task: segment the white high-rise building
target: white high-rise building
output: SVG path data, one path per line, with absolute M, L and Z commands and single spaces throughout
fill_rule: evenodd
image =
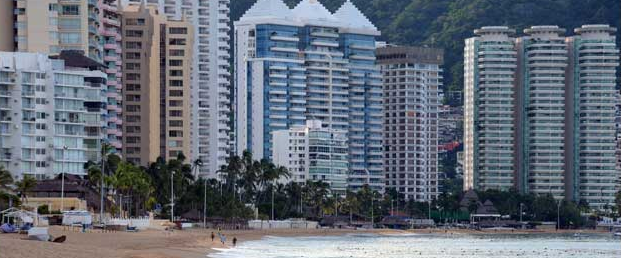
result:
M 602 208 L 613 203 L 621 171 L 616 168 L 615 146 L 615 116 L 616 72 L 619 65 L 619 54 L 614 35 L 616 29 L 606 25 L 585 25 L 575 30 L 575 36 L 566 37 L 562 35 L 565 31 L 557 26 L 535 26 L 525 30 L 526 37 L 510 38 L 513 31 L 506 27 L 487 27 L 474 31 L 480 36 L 466 40 L 465 59 L 465 110 L 464 189 L 515 189 L 523 193 L 550 194 L 559 200 L 587 201 L 594 208 Z
M 304 183 L 309 180 L 314 181 L 320 181 L 328 183 L 332 191 L 343 194 L 347 191 L 348 164 L 348 157 L 347 132 L 342 130 L 334 130 L 322 127 L 322 122 L 318 120 L 308 120 L 305 126 L 293 127 L 288 130 L 282 130 L 273 132 L 273 161 L 275 165 L 286 167 L 290 174 L 288 181 L 300 183 Z
M 467 39 L 464 54 L 464 176 L 464 189 L 496 189 L 507 190 L 515 186 L 514 174 L 516 169 L 514 157 L 516 143 L 514 117 L 516 112 L 515 101 L 515 81 L 517 66 L 517 52 L 515 48 L 515 39 L 510 36 L 516 32 L 506 27 L 484 27 L 475 31 L 476 37 Z
M 185 16 L 194 24 L 195 39 L 193 60 L 191 100 L 192 106 L 191 154 L 188 158 L 192 163 L 199 158 L 203 164 L 199 169 L 199 176 L 212 178 L 216 178 L 216 171 L 226 164 L 226 160 L 230 154 L 230 117 L 231 113 L 230 82 L 230 45 L 229 8 L 230 0 L 146 0 L 148 4 L 157 4 L 160 13 L 177 20 Z M 126 3 L 139 3 L 145 0 L 123 0 Z
M 38 179 L 50 178 L 63 172 L 68 174 L 85 175 L 84 165 L 88 160 L 89 151 L 99 152 L 99 141 L 91 142 L 93 136 L 97 141 L 104 139 L 103 129 L 106 125 L 103 119 L 101 103 L 105 103 L 105 87 L 106 74 L 100 71 L 89 71 L 88 69 L 66 68 L 63 60 L 51 60 L 44 54 L 13 52 L 0 52 L 0 165 L 4 167 L 16 178 L 21 178 L 25 175 L 30 175 Z
M 334 14 L 327 10 L 318 0 L 303 0 L 292 10 L 280 0 L 258 0 L 235 24 L 235 73 L 236 151 L 240 154 L 247 149 L 259 158 L 271 158 L 273 151 L 272 132 L 305 125 L 307 120 L 320 120 L 329 129 L 347 131 L 349 148 L 349 164 L 348 187 L 356 191 L 365 185 L 380 191 L 384 188 L 382 168 L 382 91 L 381 74 L 375 66 L 375 40 L 381 33 L 350 1 L 346 1 Z
M 377 49 L 378 64 L 383 75 L 384 99 L 384 172 L 387 188 L 391 188 L 404 195 L 406 199 L 423 202 L 435 199 L 439 193 L 438 188 L 439 181 L 438 172 L 438 130 L 440 99 L 442 80 L 443 51 L 439 49 L 398 46 L 388 46 Z

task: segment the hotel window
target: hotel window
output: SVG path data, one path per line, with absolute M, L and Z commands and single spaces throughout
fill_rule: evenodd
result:
M 173 117 L 181 117 L 182 115 L 182 111 L 178 110 L 173 110 L 169 111 L 170 116 Z
M 142 49 L 142 42 L 126 42 L 126 48 L 129 49 Z
M 60 33 L 60 43 L 63 44 L 77 44 L 81 43 L 81 37 L 80 33 Z
M 128 95 L 130 94 L 126 95 L 126 101 L 135 101 L 139 102 L 141 98 L 140 95 Z
M 79 6 L 77 5 L 65 5 L 63 6 L 62 7 L 62 15 L 79 15 L 80 13 Z
M 129 37 L 142 37 L 143 35 L 143 31 L 139 30 L 127 30 L 126 32 L 126 36 Z
M 170 76 L 183 76 L 183 71 L 181 70 L 170 70 Z
M 170 80 L 169 83 L 171 87 L 183 87 L 183 81 L 181 80 Z
M 124 90 L 129 91 L 139 91 L 141 90 L 141 86 L 138 84 L 126 84 L 126 89 Z
M 139 80 L 141 79 L 140 74 L 136 73 L 127 73 L 126 75 L 126 79 L 129 80 Z
M 169 126 L 172 127 L 183 127 L 183 121 L 176 120 L 174 121 L 169 121 Z
M 170 131 L 169 132 L 169 137 L 183 137 L 183 132 L 181 131 L 176 130 L 172 130 Z
M 136 52 L 127 52 L 125 55 L 126 59 L 140 59 L 140 53 Z
M 172 27 L 169 29 L 170 33 L 171 34 L 187 34 L 187 28 Z
M 126 63 L 125 66 L 126 70 L 140 70 L 141 68 L 141 67 L 140 63 Z
M 170 39 L 169 42 L 170 45 L 186 45 L 186 39 Z
M 183 95 L 183 91 L 179 90 L 172 90 L 169 92 L 169 96 L 174 97 L 182 97 Z
M 144 25 L 145 23 L 145 19 L 140 18 L 138 19 L 126 19 L 126 25 Z
M 81 23 L 80 19 L 75 19 L 71 18 L 73 19 L 60 19 L 58 22 L 60 29 L 65 29 L 76 30 L 81 29 Z
M 169 60 L 169 66 L 183 66 L 183 61 L 181 60 Z
M 48 7 L 48 10 L 51 11 L 58 11 L 59 9 L 59 8 L 58 4 L 54 3 L 50 3 Z
M 172 56 L 183 56 L 185 55 L 185 51 L 183 50 L 176 50 L 172 49 L 174 50 L 170 50 L 169 55 Z

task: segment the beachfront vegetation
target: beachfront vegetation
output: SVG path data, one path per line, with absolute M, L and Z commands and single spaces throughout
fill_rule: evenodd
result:
M 4 168 L 5 167 L 0 166 L 0 210 L 3 210 L 8 207 L 11 200 L 15 203 L 18 203 L 18 197 L 12 194 L 13 190 L 12 188 L 13 186 L 14 180 L 10 172 Z
M 37 182 L 35 178 L 29 175 L 24 175 L 24 177 L 19 181 L 15 183 L 15 189 L 23 202 L 26 201 L 27 203 L 28 198 L 27 194 L 36 186 Z
M 272 219 L 272 206 L 274 219 L 300 218 L 319 219 L 325 216 L 346 216 L 356 221 L 379 221 L 384 217 L 392 214 L 418 218 L 432 218 L 438 222 L 468 220 L 468 213 L 475 213 L 477 208 L 476 203 L 469 207 L 461 207 L 460 202 L 464 193 L 455 189 L 441 194 L 438 199 L 429 203 L 406 201 L 404 196 L 391 189 L 382 194 L 365 186 L 358 192 L 335 193 L 331 191 L 329 184 L 320 181 L 316 182 L 310 181 L 301 184 L 293 182 L 286 183 L 290 175 L 285 168 L 277 166 L 266 160 L 255 160 L 251 153 L 246 152 L 241 156 L 231 156 L 228 163 L 216 173 L 218 178 L 208 179 L 195 179 L 195 172 L 202 162 L 197 161 L 187 162 L 183 155 L 168 161 L 161 158 L 147 167 L 138 167 L 130 163 L 120 161 L 119 157 L 109 156 L 104 177 L 104 181 L 111 199 L 115 200 L 116 204 L 111 212 L 132 216 L 140 216 L 154 210 L 163 218 L 168 218 L 170 214 L 171 183 L 173 184 L 176 217 L 189 215 L 196 219 L 202 218 L 206 196 L 206 217 L 229 219 L 250 219 L 255 217 L 255 211 L 260 219 Z M 477 192 L 480 202 L 491 200 L 501 215 L 508 215 L 515 220 L 520 220 L 520 204 L 523 212 L 523 221 L 556 221 L 559 208 L 561 228 L 571 228 L 586 225 L 580 212 L 589 212 L 589 207 L 585 202 L 575 203 L 567 201 L 558 202 L 549 195 L 538 196 L 521 194 L 516 191 L 487 190 Z M 93 187 L 99 187 L 101 179 L 100 166 L 94 163 L 89 170 L 89 181 Z M 621 198 L 616 200 L 618 206 Z

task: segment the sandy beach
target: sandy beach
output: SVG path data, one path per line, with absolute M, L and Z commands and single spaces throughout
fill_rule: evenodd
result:
M 317 236 L 340 235 L 355 232 L 351 230 L 282 230 L 222 231 L 227 237 L 228 244 L 222 245 L 217 238 L 212 243 L 210 235 L 212 230 L 187 230 L 171 233 L 155 230 L 147 230 L 133 233 L 129 232 L 102 233 L 97 231 L 88 233 L 65 231 L 60 227 L 50 227 L 50 234 L 55 236 L 67 235 L 67 241 L 63 244 L 25 240 L 26 235 L 8 234 L 0 234 L 0 258 L 91 258 L 95 257 L 104 258 L 204 258 L 206 254 L 214 252 L 213 248 L 228 248 L 232 246 L 231 240 L 236 237 L 239 242 L 246 241 L 258 240 L 265 236 Z
M 556 233 L 571 233 L 575 231 L 487 231 L 434 229 L 401 231 L 393 230 L 365 230 L 361 231 L 351 230 L 324 229 L 310 230 L 263 230 L 241 231 L 222 231 L 227 236 L 228 244 L 222 245 L 217 238 L 212 242 L 210 236 L 212 230 L 202 230 L 198 229 L 179 231 L 172 233 L 155 230 L 148 230 L 134 233 L 128 232 L 120 232 L 108 233 L 94 232 L 86 233 L 66 231 L 57 226 L 50 228 L 50 233 L 54 236 L 67 235 L 67 241 L 62 244 L 24 240 L 25 235 L 9 234 L 0 234 L 0 242 L 1 258 L 90 258 L 94 257 L 105 258 L 204 258 L 206 254 L 214 252 L 213 248 L 231 248 L 231 241 L 235 236 L 240 242 L 258 240 L 266 236 L 294 237 L 299 236 L 323 236 L 342 235 L 352 233 L 369 233 L 391 235 L 418 233 L 419 234 L 476 234 L 513 233 L 517 234 Z M 578 231 L 585 233 L 599 233 L 595 231 Z

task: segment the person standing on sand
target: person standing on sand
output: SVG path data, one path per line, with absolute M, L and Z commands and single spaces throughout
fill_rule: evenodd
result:
M 237 238 L 235 236 L 232 241 L 234 247 L 235 247 L 237 242 Z
M 211 232 L 211 237 L 212 243 L 214 240 L 215 236 L 214 232 Z
M 223 234 L 221 234 L 220 239 L 223 245 L 225 245 L 226 241 L 226 236 Z

